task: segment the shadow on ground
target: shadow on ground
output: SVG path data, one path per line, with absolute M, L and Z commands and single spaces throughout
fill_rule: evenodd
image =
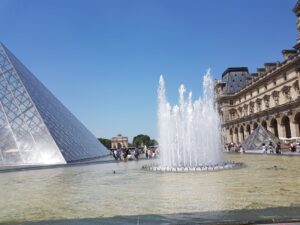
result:
M 234 224 L 260 224 L 283 223 L 293 223 L 300 222 L 300 207 L 280 207 L 278 208 L 256 209 L 249 209 L 230 211 L 203 212 L 195 213 L 170 214 L 162 215 L 145 215 L 123 216 L 119 216 L 108 218 L 90 218 L 74 219 L 58 220 L 36 221 L 31 221 L 21 222 L 13 221 L 2 223 L 0 223 L 2 225 L 6 224 L 9 225 L 97 225 L 101 224 L 114 225 L 120 225 L 133 224 L 144 225 L 161 224 L 165 225 L 170 224 L 217 224 L 221 225 Z

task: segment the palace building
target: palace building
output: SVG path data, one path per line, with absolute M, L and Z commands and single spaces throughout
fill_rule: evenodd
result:
M 222 75 L 222 79 L 215 82 L 215 94 L 221 121 L 222 134 L 224 143 L 242 143 L 256 128 L 260 124 L 282 140 L 289 138 L 300 138 L 300 93 L 299 89 L 300 75 L 300 1 L 298 1 L 293 10 L 297 17 L 297 26 L 298 34 L 297 43 L 293 49 L 283 50 L 283 62 L 265 63 L 263 68 L 258 68 L 256 73 L 250 74 L 247 67 L 240 67 L 228 68 Z

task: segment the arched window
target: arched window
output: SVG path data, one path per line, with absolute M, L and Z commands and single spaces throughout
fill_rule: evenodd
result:
M 287 138 L 291 138 L 291 132 L 290 125 L 290 121 L 289 117 L 285 116 L 284 116 L 281 121 L 281 125 L 282 125 L 284 129 L 286 139 Z
M 267 123 L 264 119 L 264 122 L 263 120 L 261 124 L 267 131 Z
M 270 125 L 271 129 L 272 127 L 273 133 L 276 137 L 279 137 L 278 132 L 278 124 L 276 119 L 274 117 L 271 121 Z

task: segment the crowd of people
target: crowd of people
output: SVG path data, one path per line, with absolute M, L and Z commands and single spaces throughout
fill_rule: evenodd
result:
M 261 149 L 263 153 L 268 154 L 281 154 L 282 152 L 282 146 L 281 142 L 277 142 L 274 146 L 273 142 L 270 141 L 268 144 L 264 143 L 261 145 Z M 227 152 L 244 153 L 245 153 L 245 149 L 243 148 L 242 144 L 238 143 L 229 143 L 225 145 L 225 149 Z M 300 141 L 296 141 L 298 142 L 294 142 L 289 144 L 282 143 L 284 144 L 284 149 L 289 149 L 291 153 L 292 152 L 299 152 L 300 154 Z
M 272 142 L 268 142 L 270 143 L 267 146 L 264 142 L 262 145 L 262 148 L 263 152 L 267 154 L 268 153 L 272 154 L 276 153 L 277 154 L 281 154 L 281 143 L 279 142 L 278 141 L 275 148 L 274 147 L 274 146 Z M 275 149 L 275 151 L 273 150 Z
M 290 151 L 293 152 L 299 152 L 300 154 L 300 142 L 298 141 L 294 143 L 290 143 Z
M 155 158 L 159 157 L 159 153 L 157 149 L 155 148 L 119 148 L 117 149 L 112 149 L 111 151 L 113 156 L 115 160 L 125 161 L 132 160 L 139 160 L 140 155 L 144 155 L 146 159 Z
M 229 143 L 225 145 L 225 150 L 228 152 L 234 152 L 238 153 L 239 152 L 244 153 L 245 151 L 245 150 L 241 144 L 239 143 Z

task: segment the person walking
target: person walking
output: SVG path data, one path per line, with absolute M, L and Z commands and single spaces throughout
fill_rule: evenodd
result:
M 281 144 L 279 141 L 276 146 L 276 154 L 281 154 Z

